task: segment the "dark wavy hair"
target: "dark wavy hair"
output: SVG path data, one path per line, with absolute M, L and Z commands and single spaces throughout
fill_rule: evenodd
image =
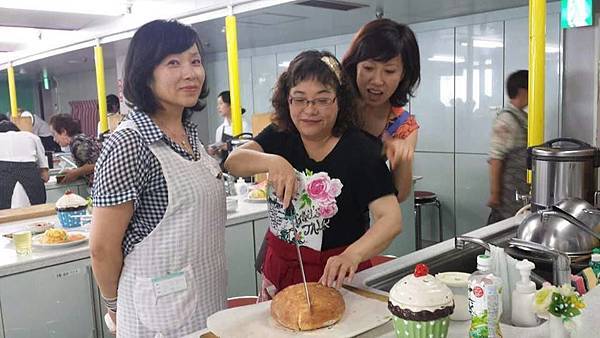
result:
M 356 113 L 354 101 L 355 94 L 350 80 L 344 73 L 338 60 L 331 53 L 324 51 L 309 50 L 299 54 L 291 61 L 287 70 L 281 74 L 277 81 L 271 101 L 275 111 L 272 118 L 273 122 L 277 125 L 279 130 L 284 131 L 298 132 L 291 118 L 288 99 L 290 90 L 301 82 L 308 80 L 314 80 L 335 90 L 338 107 L 338 115 L 332 131 L 333 136 L 340 136 L 351 126 L 356 125 Z M 326 56 L 329 60 L 334 62 L 334 67 L 340 75 L 340 80 L 332 68 L 321 59 Z
M 411 96 L 414 96 L 414 92 L 420 81 L 420 56 L 418 44 L 414 33 L 408 26 L 389 19 L 376 19 L 364 25 L 357 33 L 343 58 L 342 63 L 344 69 L 352 79 L 352 84 L 357 93 L 359 93 L 356 82 L 357 78 L 357 63 L 371 59 L 375 61 L 386 62 L 395 57 L 400 55 L 403 66 L 403 77 L 396 90 L 390 98 L 391 106 L 405 106 Z
M 126 57 L 124 71 L 124 95 L 127 105 L 136 110 L 142 111 L 150 115 L 155 113 L 159 107 L 158 103 L 150 87 L 154 70 L 166 56 L 184 52 L 195 44 L 202 54 L 202 45 L 197 33 L 191 26 L 185 25 L 174 20 L 156 20 L 145 24 L 138 29 L 131 40 Z M 208 95 L 207 81 L 204 81 L 198 103 L 192 107 L 186 107 L 183 118 L 188 119 L 194 111 L 201 111 L 205 106 L 204 100 Z
M 81 124 L 79 120 L 74 118 L 69 114 L 61 113 L 63 114 L 56 114 L 52 116 L 49 122 L 50 126 L 59 134 L 66 130 L 67 135 L 71 137 L 82 133 L 81 128 Z

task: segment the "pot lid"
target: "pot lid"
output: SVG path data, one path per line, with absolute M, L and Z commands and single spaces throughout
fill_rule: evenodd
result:
M 548 158 L 593 158 L 598 150 L 585 142 L 574 139 L 564 138 L 559 138 L 547 142 L 541 145 L 530 148 L 531 154 L 537 157 Z

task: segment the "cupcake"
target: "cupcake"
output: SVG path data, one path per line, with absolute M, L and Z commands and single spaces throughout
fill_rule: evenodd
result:
M 61 198 L 59 198 L 55 205 L 59 221 L 63 227 L 68 228 L 78 227 L 81 226 L 81 217 L 77 217 L 82 215 L 86 215 L 87 207 L 87 201 L 82 197 L 68 190 Z
M 453 292 L 445 284 L 428 273 L 428 267 L 423 264 L 417 264 L 414 273 L 403 278 L 394 285 L 389 294 L 388 308 L 393 315 L 394 327 L 397 338 L 418 338 L 422 337 L 433 338 L 446 338 L 449 324 L 449 316 L 454 310 Z

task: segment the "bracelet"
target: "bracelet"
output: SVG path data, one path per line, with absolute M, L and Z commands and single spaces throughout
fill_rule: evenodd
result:
M 101 296 L 102 300 L 107 309 L 113 312 L 116 312 L 117 310 L 117 297 L 111 298 L 107 298 L 102 295 Z

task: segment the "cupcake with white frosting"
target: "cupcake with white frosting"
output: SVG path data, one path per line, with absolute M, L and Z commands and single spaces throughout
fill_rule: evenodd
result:
M 397 337 L 408 338 L 426 337 L 431 338 L 445 338 L 448 332 L 449 316 L 454 310 L 453 292 L 445 284 L 428 273 L 428 267 L 423 264 L 417 264 L 414 273 L 404 277 L 394 285 L 389 294 L 388 308 L 394 316 L 394 326 Z
M 63 227 L 68 228 L 78 227 L 81 226 L 81 217 L 77 217 L 82 215 L 86 215 L 87 211 L 87 201 L 82 197 L 68 190 L 63 196 L 59 198 L 55 205 L 59 221 Z

